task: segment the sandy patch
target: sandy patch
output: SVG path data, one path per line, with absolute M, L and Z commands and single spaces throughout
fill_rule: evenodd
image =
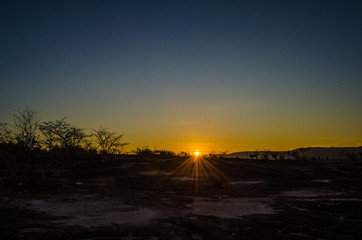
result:
M 326 200 L 331 201 L 347 202 L 362 202 L 362 199 L 352 198 L 330 198 Z
M 197 179 L 195 177 L 187 176 L 184 176 L 180 177 L 172 177 L 172 179 L 180 181 L 194 181 Z
M 261 184 L 265 182 L 260 180 L 258 181 L 236 181 L 228 183 L 228 184 L 232 185 L 236 185 L 251 184 Z
M 317 190 L 310 189 L 306 189 L 308 190 L 299 190 L 287 191 L 283 192 L 278 196 L 295 197 L 302 197 L 310 198 L 319 197 L 338 196 L 343 195 L 343 193 L 341 192 L 333 192 L 320 190 L 316 189 Z
M 138 172 L 139 174 L 147 176 L 157 176 L 170 175 L 173 173 L 169 172 L 161 171 L 157 170 L 153 170 L 151 171 L 146 171 Z
M 125 163 L 120 166 L 114 167 L 112 168 L 118 169 L 116 168 L 121 169 L 128 168 L 132 167 L 136 165 L 147 165 L 152 163 L 149 162 L 128 162 L 130 163 Z
M 311 182 L 325 183 L 329 183 L 332 181 L 329 179 L 316 179 L 318 180 L 314 180 Z
M 189 205 L 193 210 L 191 211 L 195 214 L 199 215 L 214 216 L 222 218 L 237 218 L 241 216 L 259 214 L 272 214 L 276 212 L 269 205 L 273 199 L 267 198 L 228 198 L 226 199 L 222 198 L 218 200 L 205 198 L 195 201 Z
M 116 199 L 107 199 L 100 201 L 91 200 L 83 201 L 40 200 L 35 200 L 27 201 L 23 207 L 36 211 L 46 213 L 52 216 L 60 217 L 61 218 L 53 221 L 57 223 L 69 225 L 78 225 L 86 227 L 107 225 L 114 224 L 122 224 L 129 223 L 141 225 L 146 224 L 161 217 L 161 213 L 159 211 L 146 208 L 137 208 L 123 204 L 123 203 Z

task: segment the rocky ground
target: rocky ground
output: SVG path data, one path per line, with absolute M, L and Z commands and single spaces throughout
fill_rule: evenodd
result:
M 45 191 L 34 191 L 27 188 L 26 183 L 20 182 L 12 187 L 2 184 L 0 188 L 0 239 L 148 239 L 152 240 L 163 239 L 301 239 L 362 239 L 362 166 L 361 162 L 335 161 L 267 161 L 258 160 L 189 158 L 157 159 L 134 158 L 105 163 L 81 163 L 71 167 L 58 169 L 53 173 L 54 189 Z M 6 177 L 3 172 L 2 182 Z

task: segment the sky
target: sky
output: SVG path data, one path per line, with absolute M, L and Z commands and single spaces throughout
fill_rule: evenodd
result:
M 125 135 L 123 140 L 130 143 L 128 150 L 144 146 L 175 151 L 227 152 L 262 150 L 286 150 L 301 147 L 362 146 L 362 1 L 255 1 L 90 1 L 0 1 L 0 122 L 10 122 L 15 112 L 28 106 L 37 111 L 42 120 L 56 120 L 66 116 L 69 122 L 88 130 L 101 126 Z

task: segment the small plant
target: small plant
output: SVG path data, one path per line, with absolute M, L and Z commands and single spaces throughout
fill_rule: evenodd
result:
M 6 145 L 15 143 L 14 142 L 14 137 L 12 136 L 12 132 L 7 123 L 0 123 L 0 144 Z

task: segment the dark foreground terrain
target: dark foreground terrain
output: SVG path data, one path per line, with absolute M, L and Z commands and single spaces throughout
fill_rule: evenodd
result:
M 55 182 L 53 191 L 30 191 L 25 184 L 20 182 L 11 188 L 3 184 L 0 189 L 0 239 L 148 239 L 152 240 L 163 239 L 293 239 L 362 239 L 362 166 L 361 162 L 335 161 L 269 161 L 228 159 L 224 160 L 173 158 L 175 159 L 120 159 L 114 162 L 80 164 L 67 168 L 58 169 L 55 173 Z

